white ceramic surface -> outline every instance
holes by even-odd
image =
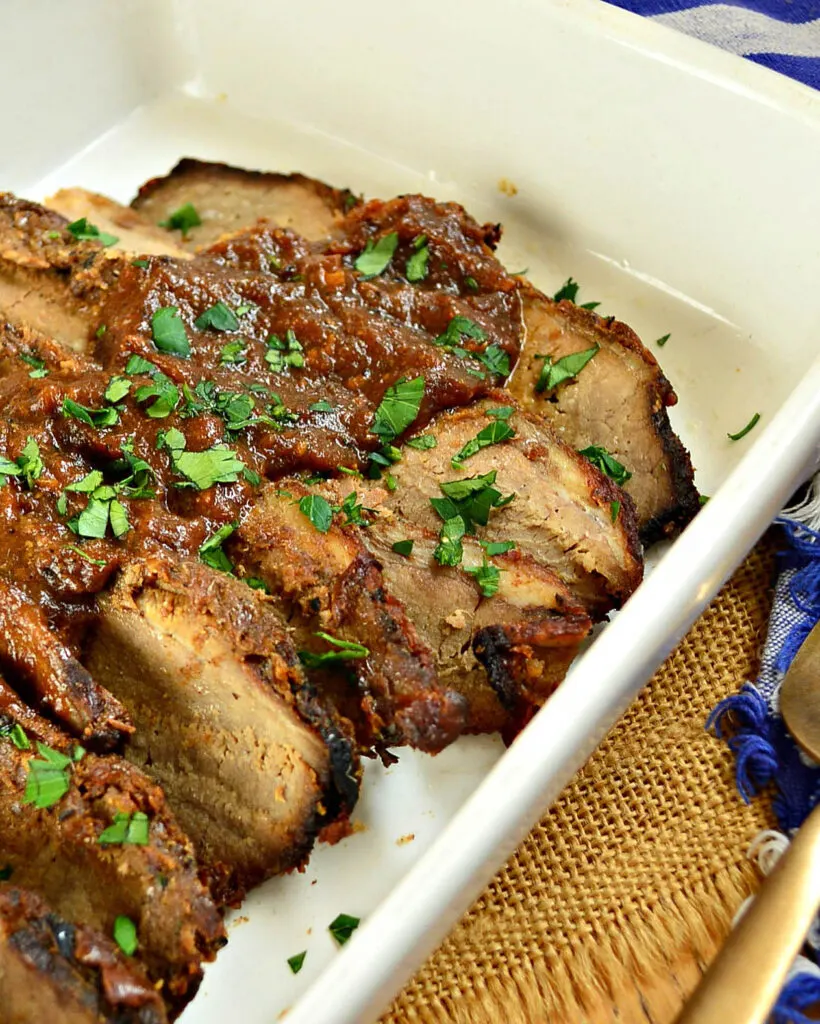
[[[357,818],[366,828],[334,848],[318,849],[305,874],[272,881],[255,892],[231,924],[231,939],[184,1018],[186,1024],[270,1024],[288,1006],[288,1024],[363,1024],[370,1021],[454,922],[691,623],[817,457],[820,429],[820,288],[820,99],[806,88],[593,0],[417,0],[411,5],[253,0],[118,0],[2,0],[0,14],[5,87],[0,104],[0,185],[37,199],[62,186],[81,184],[127,201],[139,183],[188,155],[277,170],[295,169],[377,196],[413,190],[462,201],[477,216],[506,224],[501,258],[551,292],[570,274],[582,282],[582,296],[631,323],[648,343],[671,330],[672,338],[658,355],[682,398],[672,420],[694,454],[699,485],[714,497],[509,752],[494,738],[466,738],[435,759],[404,752],[397,767],[369,766]],[[338,953],[325,927],[341,911],[366,919],[344,951]],[[725,436],[761,411],[760,427],[736,445]],[[305,968],[292,977],[285,958],[307,948]],[[518,186],[513,198],[498,189],[502,177]]]

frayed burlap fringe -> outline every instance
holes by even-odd
[[[675,995],[658,998],[654,1013],[640,990],[634,999],[639,1015],[612,1008],[630,987],[664,988],[683,957],[694,965],[708,962],[728,930],[736,908],[756,887],[757,873],[744,854],[757,831],[772,824],[762,801],[749,808],[737,799],[729,751],[703,731],[705,718],[716,702],[755,675],[771,601],[772,543],[767,541],[757,548],[673,654],[556,805],[529,836],[448,939],[397,999],[381,1024],[608,1024],[612,1021],[670,1021],[696,979],[697,968],[675,978]]]

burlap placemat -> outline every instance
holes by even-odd
[[[640,1018],[627,1009],[625,993],[636,978],[650,992],[677,970],[678,1005],[697,978],[698,970],[685,972],[679,965],[708,962],[728,928],[735,909],[756,887],[756,871],[744,854],[758,830],[774,825],[764,800],[745,807],[734,789],[732,759],[725,746],[704,732],[704,721],[715,703],[755,676],[772,598],[773,541],[763,540],[642,693],[544,820],[536,827],[448,939],[399,996],[381,1024],[500,1024],[672,1019],[674,1007],[651,1014],[645,993],[636,997]]]

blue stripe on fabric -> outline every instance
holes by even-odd
[[[764,54],[748,54],[748,59],[799,81],[820,90],[820,58],[812,57],[796,57],[779,54]]]
[[[783,22],[798,23],[810,21],[820,18],[820,0],[721,0],[721,2],[761,13]],[[697,0],[608,0],[614,5],[637,14],[648,16],[675,12],[701,6],[709,6]]]

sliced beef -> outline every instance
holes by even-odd
[[[509,385],[510,392],[532,413],[543,417],[566,442],[579,450],[601,445],[633,475],[624,486],[636,505],[641,536],[646,545],[682,530],[700,508],[689,454],[671,427],[666,409],[676,403],[677,397],[653,356],[629,327],[613,319],[601,317],[566,300],[556,303],[529,286],[523,290],[526,339],[522,354]],[[536,388],[547,355],[554,361],[598,346],[598,352],[577,375],[551,391],[539,392]]]
[[[246,575],[263,579],[277,599],[296,632],[299,646],[315,655],[332,653],[334,646],[316,635],[321,632],[365,648],[366,655],[345,660],[338,656],[336,668],[351,678],[357,695],[365,727],[361,733],[364,743],[385,746],[405,743],[435,753],[458,736],[466,720],[463,700],[438,686],[431,651],[421,642],[401,603],[388,590],[378,564],[364,546],[365,534],[334,524],[322,533],[300,509],[299,502],[313,492],[298,480],[281,479],[277,489],[268,488],[242,523],[232,549]]]
[[[492,542],[514,541],[517,550],[555,573],[596,619],[624,602],[642,579],[642,562],[631,498],[532,416],[516,410],[507,417],[515,438],[485,447],[454,468],[451,460],[493,420],[486,413],[503,407],[507,395],[499,391],[496,403],[486,402],[438,416],[426,432],[436,438],[436,447],[423,450],[405,446],[402,459],[392,469],[398,485],[388,504],[399,519],[438,534],[442,523],[429,499],[442,497],[441,484],[495,472],[494,486],[503,496],[516,495],[511,502],[490,512],[487,525],[476,527],[479,539]]]
[[[303,865],[320,828],[351,810],[358,794],[358,767],[341,722],[323,707],[304,678],[285,624],[257,593],[239,581],[190,561],[175,565],[152,563],[130,566],[110,593],[100,598],[99,617],[85,640],[84,663],[128,708],[138,727],[125,749],[126,756],[162,785],[173,811],[191,838],[217,892],[231,902],[265,877]]]
[[[369,526],[358,533],[361,541],[378,560],[391,594],[402,602],[421,639],[432,650],[440,685],[463,696],[468,709],[467,730],[476,732],[509,731],[512,722],[519,721],[529,706],[542,704],[562,678],[591,626],[587,613],[556,575],[517,550],[487,558],[476,537],[465,537],[463,561],[459,567],[440,566],[432,555],[438,543],[438,534],[395,512],[391,493],[378,486],[370,486],[361,496],[362,503],[374,512]],[[486,560],[500,570],[498,592],[484,597],[470,570],[480,568]],[[412,549],[408,555],[397,552],[392,545],[412,540]]]
[[[72,222],[85,218],[100,231],[116,237],[115,247],[136,254],[168,255],[183,259],[190,258],[190,254],[176,243],[166,230],[157,226],[154,222],[130,207],[122,205],[103,195],[80,188],[61,189],[46,200],[44,205]]]
[[[100,757],[85,751],[69,737],[31,711],[6,684],[0,681],[0,863],[10,871],[13,883],[37,891],[61,915],[111,936],[117,916],[127,916],[136,926],[141,961],[173,1005],[179,1007],[193,995],[201,979],[201,961],[212,959],[225,938],[220,916],[199,880],[193,848],[168,811],[162,791],[134,766],[115,756]],[[147,819],[145,844],[100,842],[100,835],[116,823],[118,814],[130,823],[135,816]],[[48,772],[52,773],[42,789],[33,788]]]
[[[291,229],[309,239],[320,239],[331,233],[345,211],[355,205],[357,200],[349,191],[336,189],[301,174],[286,175],[245,170],[227,165],[183,158],[167,176],[151,179],[142,186],[132,204],[133,208],[157,224],[168,220],[175,211],[190,202],[203,222],[182,235],[177,231],[174,236],[183,247],[193,250],[210,244],[222,236],[243,228],[262,218]]]
[[[99,749],[111,749],[116,743],[133,730],[128,713],[118,701],[96,683],[56,634],[50,630],[44,612],[24,593],[0,573],[0,662],[18,678],[45,712],[63,723],[78,736]]]
[[[55,914],[47,903],[29,891],[13,886],[0,889],[0,998],[5,1024],[129,1024],[166,1024],[168,1018],[161,998],[138,963],[121,952],[111,940],[98,932]]]
[[[76,239],[66,231],[68,221],[57,213],[37,204],[18,199],[9,193],[0,193],[0,314],[12,323],[24,323],[77,350],[85,349],[91,328],[96,328],[95,311],[102,295],[116,277],[118,259],[109,255],[98,241]]]

